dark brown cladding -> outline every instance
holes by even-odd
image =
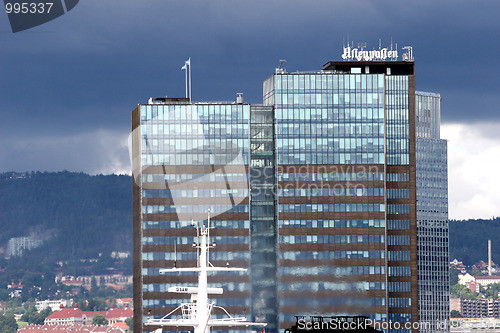
[[[134,332],[142,332],[142,308],[143,304],[142,283],[142,221],[141,196],[142,197],[141,189],[135,181],[132,181],[133,205],[133,266],[133,292],[134,314],[133,320],[134,324]],[[132,131],[140,126],[140,109],[138,105],[132,112]],[[133,146],[133,156],[138,156],[137,147]]]

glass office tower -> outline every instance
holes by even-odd
[[[228,103],[192,103],[187,99],[161,98],[139,106],[132,112],[132,147],[134,182],[134,312],[135,328],[139,333],[147,316],[162,317],[186,299],[166,291],[173,285],[193,286],[196,282],[196,275],[158,275],[159,268],[194,266],[196,253],[192,246],[194,234],[190,220],[205,221],[210,207],[214,228],[213,235],[217,246],[210,254],[210,261],[251,269],[246,273],[209,276],[209,283],[224,284],[225,294],[214,296],[216,304],[227,307],[230,313],[269,323],[265,332],[281,332],[295,323],[295,316],[309,315],[340,316],[365,315],[373,319],[403,323],[418,320],[417,239],[414,62],[375,61],[371,62],[328,62],[321,71],[288,73],[280,69],[263,83],[264,105]],[[407,332],[411,330],[398,329],[392,332]]]
[[[449,269],[448,214],[447,158],[447,141],[440,138],[440,95],[434,93],[416,92],[416,144],[417,178],[417,214],[418,238],[419,307],[420,320],[433,324],[424,332],[446,332],[450,330],[447,325],[436,326],[437,323],[449,322]]]
[[[414,126],[415,106],[413,62],[328,62],[320,72],[288,73],[279,71],[264,82],[264,104],[275,107],[278,228],[278,265],[277,276],[278,316],[281,329],[290,326],[296,315],[367,315],[375,320],[401,322],[418,321],[416,249],[415,136]]]
[[[169,286],[197,286],[197,274],[176,273],[160,275],[158,269],[176,267],[196,267],[197,254],[193,246],[196,234],[191,222],[207,223],[208,212],[210,208],[212,230],[210,240],[218,245],[210,251],[210,260],[216,266],[225,266],[227,262],[236,267],[250,267],[249,172],[250,149],[249,132],[249,121],[251,106],[247,104],[190,103],[188,99],[161,98],[139,106],[132,113],[132,124],[134,216],[134,332],[151,331],[157,327],[141,327],[148,317],[161,318],[183,302],[188,302],[189,294],[168,293]],[[250,317],[252,305],[250,297],[250,278],[247,272],[227,272],[209,276],[209,288],[223,284],[225,291],[223,295],[213,295],[217,305],[225,307],[234,315]],[[222,312],[215,311],[215,316],[224,316]]]

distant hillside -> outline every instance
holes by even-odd
[[[132,251],[132,213],[131,180],[130,176],[105,175],[92,176],[81,173],[64,172],[55,173],[39,172],[22,174],[16,173],[0,173],[0,246],[5,247],[10,238],[30,235],[45,238],[44,245],[39,249],[61,260],[96,257],[100,253],[114,251]]]
[[[451,259],[455,258],[462,259],[465,265],[472,265],[481,260],[487,261],[488,257],[487,241],[491,238],[492,244],[492,259],[495,263],[500,264],[500,217],[488,220],[479,219],[475,220],[464,220],[460,221],[454,220],[450,220],[450,255]]]
[[[13,237],[28,236],[30,233],[46,239],[44,245],[35,252],[43,252],[45,257],[49,256],[58,260],[65,260],[94,257],[101,253],[107,253],[111,251],[132,251],[132,207],[131,180],[129,176],[104,175],[92,176],[81,173],[64,172],[50,173],[35,172],[26,174],[12,173],[0,173],[0,247],[5,247],[9,239]],[[492,239],[493,260],[500,263],[500,218],[489,220],[480,220],[450,221],[450,257],[462,259],[469,266],[480,260],[487,260],[487,240]]]

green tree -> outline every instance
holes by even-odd
[[[455,310],[452,310],[450,314],[450,317],[453,318],[462,318],[462,316],[459,311]]]
[[[450,291],[451,295],[458,298],[467,299],[476,299],[481,298],[481,295],[478,293],[470,290],[470,289],[463,285],[458,284],[454,284],[456,285],[451,286]]]
[[[13,315],[6,315],[0,314],[0,332],[5,333],[14,333],[16,332],[18,328],[17,323]]]
[[[470,275],[475,276],[481,276],[482,274],[480,270],[474,269],[470,271]]]
[[[10,300],[10,293],[5,289],[0,289],[0,301],[5,301]]]
[[[130,317],[125,320],[126,325],[129,326],[129,330],[128,331],[129,333],[133,333],[133,317]]]
[[[95,314],[92,321],[92,324],[95,325],[103,326],[108,324],[108,320],[106,320],[104,315],[100,314]]]
[[[499,298],[500,288],[500,283],[494,283],[496,284],[492,284],[488,285],[484,292],[485,297],[490,298],[497,299]]]
[[[52,312],[50,308],[46,308],[39,312],[38,312],[34,306],[32,306],[25,312],[21,318],[21,321],[27,322],[30,324],[40,325],[44,324],[44,322],[47,316],[49,316]]]
[[[458,276],[460,273],[460,271],[456,269],[452,268],[450,270],[450,285],[452,286],[458,283]]]

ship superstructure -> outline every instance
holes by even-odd
[[[210,213],[208,213],[207,225],[203,224],[200,229],[198,222],[191,222],[196,229],[198,244],[192,244],[198,249],[198,263],[197,267],[160,269],[160,274],[184,272],[198,272],[198,287],[170,287],[167,291],[175,293],[185,293],[191,295],[190,302],[182,304],[160,319],[154,319],[148,318],[146,325],[155,327],[160,326],[155,332],[162,332],[163,328],[190,327],[194,327],[194,333],[209,333],[212,327],[265,327],[265,323],[250,322],[244,317],[233,317],[223,308],[209,301],[208,294],[223,294],[223,288],[208,288],[207,276],[207,272],[219,272],[238,271],[243,272],[247,270],[243,268],[221,267],[214,267],[209,260],[209,249],[214,247],[215,243],[210,243]],[[224,318],[212,318],[212,310],[216,308],[220,309],[228,316]],[[174,319],[169,317],[180,310],[182,318]]]

